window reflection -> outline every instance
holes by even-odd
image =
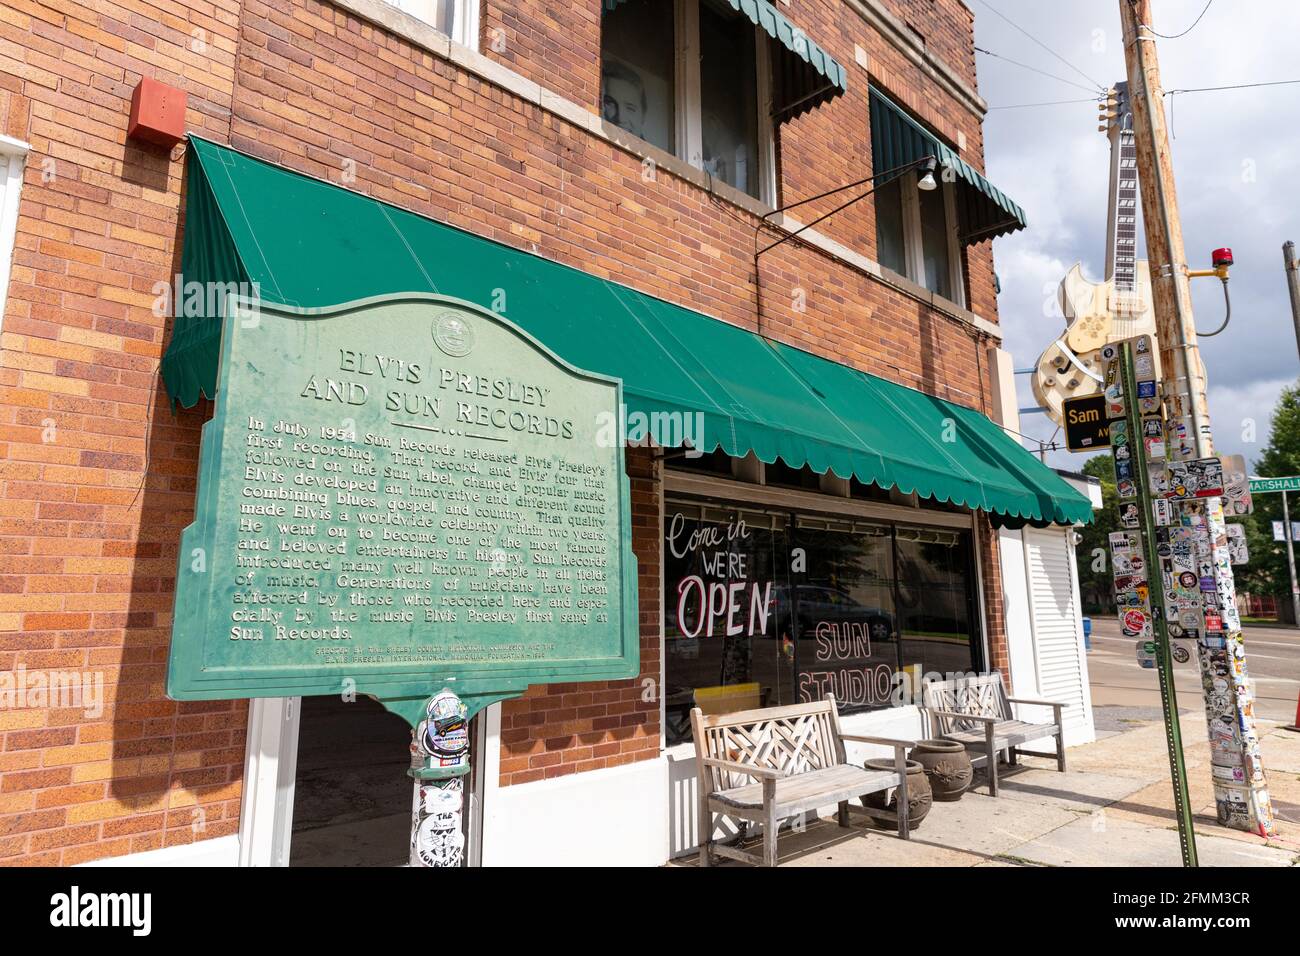
[[[965,671],[972,669],[976,644],[972,624],[972,558],[969,534],[939,529],[898,527],[896,534],[896,548],[899,582],[899,617],[901,624],[903,666],[919,666],[921,673]]]
[[[889,527],[882,526],[859,526],[851,532],[797,528],[796,545],[808,555],[807,571],[793,590],[793,616],[798,625],[797,674],[799,701],[816,701],[832,693],[843,711],[888,705],[899,660],[894,607],[894,570]]]

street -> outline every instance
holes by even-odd
[[[1160,702],[1156,670],[1143,668],[1137,663],[1134,639],[1121,636],[1118,619],[1112,615],[1097,615],[1092,618],[1092,649],[1088,654],[1089,677],[1098,730],[1121,730],[1123,726],[1110,726],[1110,719],[1123,711],[1106,711],[1101,708],[1154,708],[1158,717]],[[1297,695],[1300,691],[1300,632],[1293,628],[1247,625],[1244,631],[1249,672],[1256,689],[1256,715],[1262,719],[1291,723],[1296,715]],[[1194,656],[1189,662],[1175,665],[1175,680],[1180,710],[1199,712],[1203,709],[1198,664]]]

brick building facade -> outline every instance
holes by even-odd
[[[175,703],[163,694],[179,534],[193,517],[200,430],[212,403],[174,410],[158,376],[172,321],[156,307],[160,286],[179,272],[186,217],[184,144],[168,149],[126,138],[131,95],[143,76],[187,93],[186,129],[210,141],[615,282],[988,415],[995,414],[990,351],[999,345],[991,240],[960,245],[961,288],[948,299],[880,264],[877,209],[869,196],[763,256],[757,290],[754,248],[783,234],[761,219],[773,209],[872,175],[871,88],[881,91],[977,173],[983,171],[982,104],[976,91],[972,12],[961,0],[796,0],[775,5],[848,73],[843,93],[776,125],[772,139],[777,203],[763,202],[601,119],[602,0],[573,2],[454,5],[461,43],[382,0],[97,0],[93,3],[10,0],[0,11],[0,132],[24,160],[0,348],[0,671],[101,671],[103,712],[33,707],[0,710],[0,862],[70,864],[232,836],[240,830],[249,707],[248,702]],[[537,687],[499,711],[499,789],[659,759],[665,750],[660,703],[643,689],[663,671],[662,461],[652,450],[631,449],[629,459],[641,606],[641,680]],[[996,532],[983,512],[973,517],[988,666],[1007,667]],[[838,193],[799,207],[797,221],[809,224],[844,201]]]

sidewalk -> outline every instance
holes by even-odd
[[[998,799],[989,798],[981,773],[976,773],[975,787],[955,803],[937,803],[909,842],[892,833],[869,828],[854,814],[852,828],[845,831],[826,818],[800,832],[783,833],[779,844],[781,866],[1180,866],[1181,860],[1162,723],[1146,723],[1137,728],[1067,751],[1070,770],[1063,775],[1054,770],[1054,761],[1025,756],[1019,768],[1003,768]],[[1268,840],[1217,825],[1209,769],[1209,750],[1203,718],[1186,712],[1182,724],[1199,859],[1201,866],[1293,866],[1300,862],[1300,733],[1282,730],[1278,723],[1260,722],[1261,746],[1278,823],[1278,835]],[[693,856],[677,862],[694,866]]]

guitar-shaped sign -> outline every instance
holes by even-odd
[[[1101,391],[1102,364],[1098,352],[1103,345],[1142,334],[1156,334],[1148,262],[1136,260],[1137,157],[1126,83],[1120,82],[1108,96],[1105,128],[1111,141],[1107,262],[1107,280],[1095,284],[1083,277],[1080,263],[1075,264],[1059,285],[1058,298],[1067,323],[1066,331],[1040,355],[1031,378],[1033,393],[1050,418],[1059,424],[1063,421],[1062,403],[1065,399],[1087,396]]]

